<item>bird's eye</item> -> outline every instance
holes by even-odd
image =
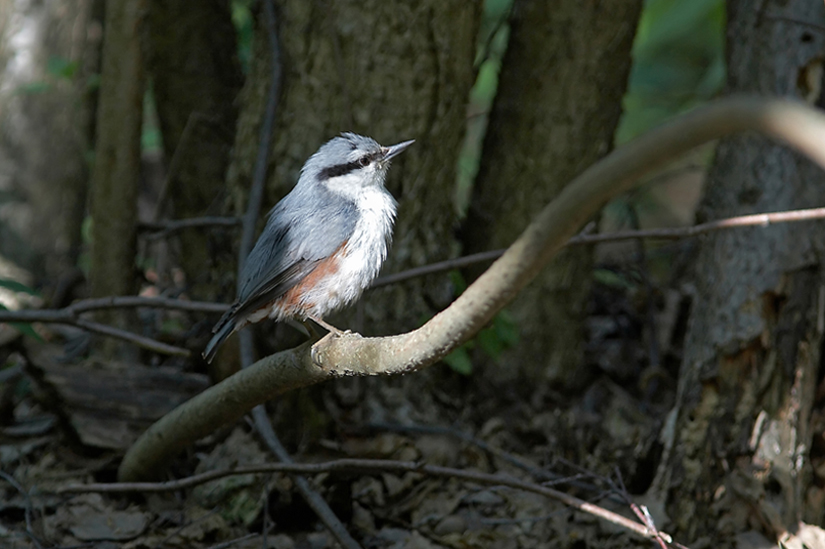
[[[359,167],[363,168],[369,165],[370,164],[370,160],[368,156],[364,156],[357,161]]]

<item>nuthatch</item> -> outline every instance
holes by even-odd
[[[203,357],[210,363],[224,339],[248,324],[270,318],[279,321],[289,319],[312,320],[331,331],[338,331],[323,321],[324,316],[356,300],[376,277],[388,253],[397,203],[384,186],[390,160],[410,146],[413,139],[385,148],[370,138],[345,132],[323,145],[304,165],[296,186],[270,212],[268,222],[243,267],[237,300],[213,328],[214,335],[203,352]]]

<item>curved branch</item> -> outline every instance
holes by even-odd
[[[739,97],[720,100],[697,109],[656,129],[617,149],[573,180],[537,217],[507,251],[452,304],[419,329],[405,334],[382,338],[363,338],[355,334],[339,337],[328,336],[313,345],[309,342],[294,349],[266,357],[180,406],[150,427],[127,452],[119,471],[119,479],[129,481],[155,477],[173,455],[221,425],[236,420],[251,408],[289,390],[345,375],[390,375],[415,371],[434,363],[475,334],[530,281],[576,231],[610,199],[634,187],[641,176],[660,167],[695,147],[736,132],[755,131],[783,141],[825,167],[825,115],[802,104],[786,100]]]

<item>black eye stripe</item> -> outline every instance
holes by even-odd
[[[324,180],[349,174],[350,173],[358,169],[365,167],[375,160],[380,154],[380,150],[362,157],[357,160],[342,164],[327,167],[319,172],[319,179]]]

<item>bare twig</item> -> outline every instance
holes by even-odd
[[[73,325],[94,333],[104,335],[132,343],[146,349],[165,354],[180,356],[189,356],[190,352],[185,349],[171,345],[127,331],[96,322],[80,318],[69,308],[54,310],[34,310],[12,311],[0,310],[0,322],[21,322],[30,323],[35,322]]]
[[[31,309],[15,311],[5,310],[0,310],[0,322],[18,322],[71,323],[81,314],[101,309],[134,308],[140,307],[179,310],[194,312],[201,312],[222,313],[228,309],[228,305],[210,302],[201,302],[167,298],[159,298],[132,296],[114,296],[110,297],[95,298],[78,301],[67,307],[60,309]]]
[[[400,282],[410,279],[460,268],[479,263],[492,261],[502,256],[506,250],[501,249],[478,253],[434,263],[379,277],[372,283],[371,288],[375,288]]]
[[[349,533],[320,494],[314,490],[306,477],[295,473],[291,478],[306,502],[320,518],[330,532],[342,546],[348,549],[360,548],[359,544],[351,537]],[[254,407],[252,413],[256,429],[267,445],[281,463],[286,464],[294,464],[293,460],[278,438],[267,415],[264,404]]]
[[[266,105],[259,136],[258,153],[256,158],[247,208],[243,221],[243,230],[240,244],[238,272],[242,272],[243,264],[252,248],[255,236],[255,227],[260,211],[268,163],[268,153],[273,132],[281,82],[280,48],[278,43],[275,13],[270,1],[264,1],[263,6],[270,49],[271,76]]]
[[[646,239],[678,239],[695,236],[719,230],[741,227],[753,227],[757,226],[766,227],[773,224],[814,220],[819,220],[825,218],[825,207],[738,216],[704,223],[690,227],[668,228],[663,228],[629,231],[620,231],[612,233],[576,236],[569,240],[568,245],[594,244],[603,242],[645,238]]]
[[[214,119],[204,113],[193,111],[190,114],[178,141],[178,145],[175,150],[170,161],[164,181],[162,185],[152,218],[155,223],[161,218],[165,206],[172,180],[178,174],[181,155],[181,151],[185,149],[185,145],[190,141],[193,129],[199,121]]]
[[[83,319],[76,319],[71,324],[89,331],[132,343],[142,348],[162,354],[186,357],[190,356],[190,351],[186,349],[168,344],[124,330],[107,325]]]
[[[540,494],[560,502],[579,511],[599,517],[648,539],[660,537],[670,543],[673,539],[663,532],[655,532],[646,526],[593,504],[559,491],[530,482],[499,474],[491,474],[405,461],[361,459],[341,459],[322,463],[310,464],[298,464],[276,463],[257,466],[241,467],[230,470],[217,470],[172,481],[161,482],[101,483],[69,486],[57,489],[59,494],[92,492],[107,493],[160,492],[185,489],[231,475],[281,472],[282,473],[313,474],[336,472],[358,472],[366,474],[374,474],[382,472],[399,473],[417,473],[438,478],[455,478],[470,482],[486,485],[498,485]]]
[[[191,312],[199,312],[222,313],[228,309],[229,305],[211,302],[202,302],[178,299],[158,297],[116,296],[89,299],[78,301],[63,309],[72,311],[77,314],[93,310],[112,308],[127,308],[140,307],[179,310]]]
[[[0,323],[19,322],[31,323],[35,322],[73,325],[91,332],[112,337],[133,343],[143,348],[160,353],[181,356],[190,356],[189,350],[163,343],[153,339],[92,321],[79,318],[82,313],[103,309],[146,307],[181,310],[196,312],[210,312],[219,313],[224,311],[229,307],[223,304],[164,298],[153,298],[133,296],[119,296],[88,299],[76,302],[62,309],[21,310],[17,311],[0,310]]]
[[[672,240],[693,237],[719,230],[759,226],[764,227],[775,224],[824,219],[825,215],[825,208],[807,209],[739,216],[704,223],[688,227],[643,229],[597,234],[580,234],[569,239],[563,246],[589,245],[636,239],[659,239]],[[380,277],[373,283],[372,288],[398,283],[409,279],[465,267],[479,263],[492,261],[502,256],[507,249],[500,249],[473,254],[422,266]]]
[[[229,227],[233,228],[241,225],[241,219],[236,217],[227,217],[207,216],[205,217],[198,217],[176,220],[165,221],[143,222],[139,223],[138,227],[139,231],[146,233],[144,236],[147,240],[155,240],[167,237],[171,234],[184,230],[194,228],[223,227]]]
[[[489,453],[507,463],[525,471],[537,479],[544,481],[552,481],[565,480],[560,476],[535,466],[516,456],[490,445],[484,441],[470,434],[455,428],[426,425],[407,425],[384,423],[371,423],[366,425],[367,429],[403,433],[434,434],[449,435],[474,445],[484,451]]]

